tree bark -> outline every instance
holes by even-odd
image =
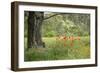
[[[41,48],[46,47],[43,45],[45,45],[43,41],[42,40],[42,36],[41,35],[42,31],[41,33],[42,24],[44,17],[44,13],[42,12],[29,12],[28,21],[28,48]]]

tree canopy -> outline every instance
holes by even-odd
[[[88,36],[90,33],[90,14],[76,13],[60,13],[48,12],[44,12],[44,19],[42,25],[43,23],[42,28],[42,36],[47,37],[56,36],[65,34],[67,36]],[[28,24],[27,23],[28,15],[28,11],[25,12],[25,18],[24,16],[25,22],[25,36],[27,36],[27,30]]]

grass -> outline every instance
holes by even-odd
[[[70,59],[85,59],[90,58],[90,44],[89,40],[90,42],[89,36],[85,36],[87,37],[80,37],[80,40],[73,40],[73,42],[71,45],[71,40],[64,41],[62,40],[56,40],[56,37],[51,37],[47,38],[49,37],[44,37],[43,40],[45,43],[46,47],[44,48],[37,48],[39,49],[34,48],[30,48],[26,49],[27,45],[26,46],[27,42],[26,43],[27,39],[25,37],[25,43],[24,41],[25,45],[25,52],[24,57],[25,55],[24,60],[27,61],[33,61],[48,60],[63,60],[67,59],[65,60]]]

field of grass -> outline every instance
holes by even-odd
[[[67,59],[65,60],[74,59],[85,59],[90,58],[90,40],[89,36],[85,36],[87,37],[80,37],[80,40],[73,40],[73,44],[71,40],[65,40],[67,41],[60,40],[56,40],[56,37],[44,37],[43,40],[44,41],[46,46],[44,47],[46,48],[37,48],[39,49],[33,48],[27,48],[26,50],[27,44],[26,46],[27,42],[27,40],[25,37],[24,43],[25,43],[24,60],[27,61],[35,61],[50,60],[63,60]]]

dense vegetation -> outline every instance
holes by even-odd
[[[90,15],[88,14],[66,13],[59,13],[45,12],[44,15],[45,18],[44,19],[42,25],[43,23],[41,31],[42,37],[42,39],[45,44],[45,48],[27,48],[27,44],[28,26],[27,20],[28,18],[26,15],[24,18],[25,22],[23,23],[25,23],[24,34],[24,41],[25,53],[24,55],[25,61],[29,61],[46,60],[52,60],[69,59],[85,59],[90,57]],[[65,36],[65,40],[64,38]],[[78,39],[75,39],[76,38]]]
[[[45,37],[48,37],[60,35],[66,34],[66,36],[88,36],[90,32],[89,30],[90,28],[90,23],[89,14],[59,14],[55,16],[46,20],[44,20],[43,25],[42,33],[43,31],[42,35]],[[47,18],[48,17],[52,15],[54,15],[54,13],[49,13],[51,14],[46,14]]]

